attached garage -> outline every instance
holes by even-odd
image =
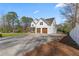
[[[41,33],[41,28],[37,28],[37,33]]]
[[[47,33],[47,28],[42,28],[42,33]]]

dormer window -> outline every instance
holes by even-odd
[[[40,22],[40,25],[43,25],[43,22]]]

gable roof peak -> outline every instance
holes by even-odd
[[[51,26],[52,22],[53,24],[54,18],[49,18],[45,19],[43,18],[39,18],[42,20],[48,25]]]
[[[32,21],[36,24],[41,20],[43,20],[47,25],[51,26],[51,25],[53,22],[55,18],[49,18],[45,19],[43,18],[37,19],[37,18]]]

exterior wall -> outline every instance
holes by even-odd
[[[30,25],[32,34],[34,32],[35,34],[34,28],[36,31],[35,27],[35,23],[33,22],[31,22],[31,27]],[[32,27],[32,25],[33,25],[33,26]]]
[[[50,24],[52,25],[48,27],[48,34],[58,33],[57,32],[56,23],[55,19],[52,24]]]
[[[39,20],[39,21],[36,26],[36,28],[48,28],[48,26],[43,20]],[[40,25],[40,22],[43,22],[43,25]]]
[[[48,29],[48,34],[52,34],[57,32],[57,28],[56,30],[55,26],[49,26]]]
[[[35,27],[35,23],[33,21],[31,24],[31,28],[32,27]],[[32,25],[33,25],[34,26],[32,26]]]
[[[52,29],[50,25],[48,29],[48,34],[52,34],[54,32],[53,29],[53,27]]]
[[[37,28],[41,28],[41,35],[42,33],[42,28],[48,28],[48,26],[43,20],[39,20],[39,21],[36,26],[36,30]],[[43,22],[43,25],[40,25],[40,22]],[[34,32],[37,33],[37,30]],[[48,33],[48,30],[47,31]]]

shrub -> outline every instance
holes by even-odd
[[[2,37],[2,34],[0,34],[0,37]]]

